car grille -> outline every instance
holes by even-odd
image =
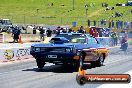
[[[66,52],[66,48],[62,48],[54,47],[51,48],[47,47],[48,48],[43,47],[42,49],[41,47],[41,51],[46,52]]]

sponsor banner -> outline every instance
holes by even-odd
[[[11,49],[1,49],[0,52],[0,62],[5,62],[9,61],[14,60],[14,51]]]
[[[127,84],[131,82],[131,75],[127,74],[86,74],[85,70],[81,67],[83,66],[80,66],[79,69],[78,74],[76,76],[76,80],[79,85],[83,85],[87,83],[90,84],[103,84],[106,83],[104,84],[108,83],[121,84]]]
[[[96,88],[132,88],[132,81],[128,84],[105,84],[101,85],[98,87]],[[129,71],[122,74],[128,74],[132,76],[132,70]],[[132,78],[131,77],[131,79],[132,79]]]
[[[123,83],[130,83],[131,79],[131,76],[128,74],[90,74],[80,75],[78,73],[76,79],[78,84],[81,85],[83,85],[87,83],[93,83],[91,84],[95,83],[93,84],[97,83],[95,84],[102,83],[120,83],[118,84]]]
[[[30,48],[13,48],[11,49],[0,49],[0,62],[5,62],[12,61],[16,60],[27,59],[33,56],[30,55]]]

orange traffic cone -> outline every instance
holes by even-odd
[[[20,34],[19,38],[18,43],[22,43],[21,36]]]

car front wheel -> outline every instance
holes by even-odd
[[[79,70],[78,69],[80,65],[79,60],[75,60],[77,61],[73,61],[71,64],[71,65],[75,70]]]
[[[36,59],[36,64],[37,62],[38,69],[43,69],[43,68],[45,64],[46,63],[39,59]]]

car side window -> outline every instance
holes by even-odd
[[[95,38],[91,37],[89,38],[88,39],[88,44],[97,44],[97,42]]]

